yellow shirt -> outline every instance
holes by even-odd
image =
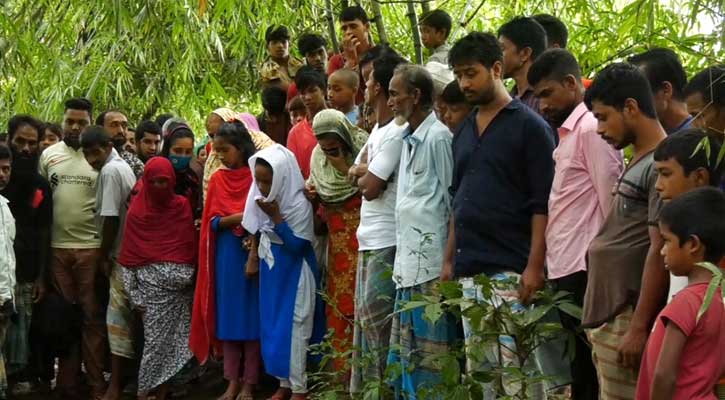
[[[87,163],[81,149],[75,150],[62,141],[44,150],[39,161],[39,173],[49,182],[53,196],[53,217],[51,247],[55,248],[74,249],[88,249],[99,248],[101,243],[100,236],[94,220],[96,197],[96,181],[99,174]]]

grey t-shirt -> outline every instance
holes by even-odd
[[[598,234],[589,246],[588,255],[588,281],[583,310],[582,326],[586,328],[597,327],[612,319],[627,306],[635,306],[639,295],[646,256],[650,245],[648,227],[656,224],[661,206],[661,201],[655,187],[657,176],[652,151],[634,163],[629,165],[618,181],[613,191],[614,199],[610,210]]]
[[[117,258],[120,251],[120,245],[123,235],[123,231],[128,205],[128,201],[129,195],[136,182],[136,176],[131,168],[119,155],[115,149],[114,149],[101,170],[97,181],[96,204],[96,222],[98,226],[98,230],[102,235],[103,217],[119,217],[120,227],[118,234],[115,240],[111,254],[114,259]]]

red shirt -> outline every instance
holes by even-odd
[[[309,121],[305,119],[294,126],[290,131],[287,140],[287,147],[295,156],[300,167],[303,176],[305,180],[309,177],[310,171],[310,161],[313,150],[318,143],[313,131],[312,126]]]
[[[677,381],[673,400],[717,400],[714,390],[716,384],[725,371],[725,312],[720,291],[717,291],[707,311],[697,323],[696,318],[708,286],[707,282],[691,285],[680,291],[658,316],[654,330],[649,339],[641,365],[636,394],[636,400],[650,400],[650,392],[657,362],[664,339],[666,324],[673,323],[687,336],[687,341],[681,355],[680,363],[677,369]]]

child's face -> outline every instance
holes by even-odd
[[[273,171],[268,167],[266,165],[256,164],[254,173],[256,182],[258,187],[260,191],[263,196],[268,197],[271,190],[273,179]]]
[[[655,166],[658,173],[658,177],[656,183],[656,189],[659,193],[660,197],[664,202],[668,202],[673,199],[687,192],[699,187],[708,185],[707,173],[703,168],[693,171],[686,176],[683,168],[674,157],[664,161],[655,161]]]
[[[290,111],[290,119],[293,126],[304,120],[306,116],[306,109],[296,109]]]
[[[443,121],[452,132],[459,126],[468,115],[471,111],[472,107],[467,103],[459,103],[457,104],[446,104],[445,111],[443,115]]]
[[[213,148],[222,164],[229,169],[235,169],[240,167],[242,163],[242,152],[224,138],[220,137],[215,137],[213,143]]]
[[[337,76],[334,75],[329,78],[328,85],[328,97],[331,107],[342,112],[348,112],[351,107],[354,107],[354,100],[357,92],[357,88],[350,87],[349,85]]]
[[[678,236],[673,233],[666,224],[659,222],[659,230],[664,242],[660,255],[664,256],[665,268],[669,270],[674,276],[687,276],[693,268],[694,264],[703,260],[696,260],[692,248],[693,241],[689,240],[684,243],[680,243]]]
[[[422,44],[429,49],[433,49],[438,47],[445,43],[446,38],[446,34],[445,30],[439,30],[430,26],[425,25],[421,25],[420,31]]]

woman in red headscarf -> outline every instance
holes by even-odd
[[[187,199],[174,193],[176,177],[172,163],[163,157],[154,157],[146,164],[144,174],[128,209],[119,263],[124,267],[123,280],[131,305],[141,313],[145,340],[138,381],[138,399],[145,399],[152,390],[157,389],[156,399],[166,399],[166,382],[180,371],[193,357],[187,345],[190,327],[196,254],[194,222],[191,208]]]

